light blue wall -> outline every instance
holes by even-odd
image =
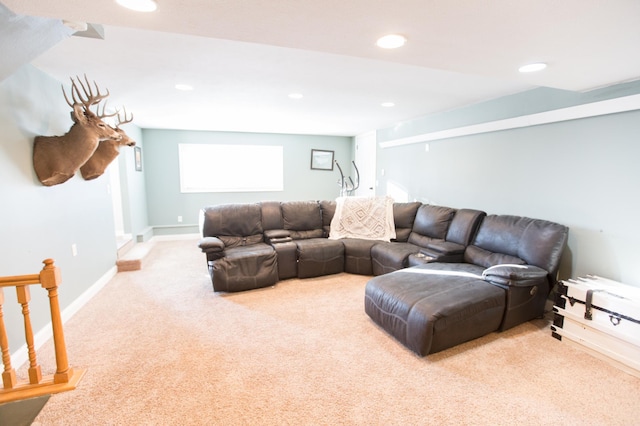
[[[335,159],[342,165],[350,164],[352,160],[352,138],[348,137],[222,132],[189,131],[144,129],[142,133],[144,138],[143,167],[145,171],[149,223],[153,226],[155,234],[183,232],[197,232],[198,211],[203,207],[217,204],[251,202],[266,200],[286,201],[291,200],[334,199],[339,195],[339,173],[335,167],[333,171],[310,170],[311,149],[331,150],[335,152]],[[199,193],[180,193],[178,146],[181,143],[207,144],[281,145],[284,149],[284,192]],[[177,216],[183,216],[183,226],[178,225]],[[216,167],[216,158],[211,158],[211,167]],[[249,168],[246,173],[252,172]]]
[[[378,194],[383,194],[389,181],[405,189],[411,199],[443,205],[483,209],[490,213],[523,215],[556,221],[570,227],[569,249],[563,263],[563,278],[592,273],[640,286],[640,254],[637,243],[640,233],[635,213],[640,210],[640,167],[636,167],[640,156],[640,111],[618,114],[431,142],[429,152],[420,144],[378,150]],[[38,273],[43,259],[53,257],[62,270],[63,284],[59,294],[63,310],[116,265],[114,225],[108,175],[87,183],[79,175],[61,185],[46,188],[38,182],[32,167],[32,147],[34,135],[61,135],[70,128],[69,109],[61,95],[59,83],[31,66],[26,66],[0,83],[0,193],[4,201],[0,213],[0,276]],[[334,150],[337,161],[347,166],[353,158],[353,141],[347,137],[157,130],[141,130],[130,124],[124,129],[143,147],[143,172],[135,172],[132,148],[123,148],[119,159],[127,230],[135,235],[151,225],[164,233],[194,232],[198,211],[203,206],[222,203],[273,200],[333,199],[339,195],[338,172],[310,170],[310,149]],[[280,144],[284,146],[285,191],[270,193],[181,194],[179,190],[178,143],[209,143]],[[546,88],[465,108],[405,122],[377,132],[378,142],[418,134],[640,92],[640,84],[632,83],[579,95]],[[12,350],[23,343],[21,317],[14,295],[7,292],[4,310]],[[46,295],[34,290],[31,308],[35,331],[41,328],[49,321]],[[185,227],[178,227],[177,216],[183,216]],[[71,244],[78,246],[78,256],[72,256]]]
[[[61,135],[67,132],[72,123],[69,117],[69,109],[62,96],[59,82],[28,64],[0,83],[0,126],[3,136],[0,142],[0,193],[5,202],[0,210],[0,230],[3,240],[0,250],[0,276],[31,274],[39,272],[44,258],[53,258],[62,271],[63,282],[60,292],[60,303],[63,310],[115,267],[116,245],[109,173],[91,181],[84,181],[79,174],[63,184],[45,188],[36,178],[32,163],[33,138],[37,135]],[[125,231],[135,236],[145,232],[151,225],[159,227],[157,234],[195,232],[198,210],[205,205],[229,202],[246,202],[264,200],[329,199],[338,196],[338,171],[310,171],[310,149],[335,150],[335,158],[344,165],[352,161],[352,140],[346,137],[150,130],[141,130],[131,123],[123,128],[143,150],[143,172],[135,171],[133,148],[121,147],[119,162]],[[280,144],[284,146],[285,191],[274,193],[179,194],[177,146],[179,142],[208,143]],[[24,343],[21,313],[14,295],[5,290],[7,302],[3,307],[12,353]],[[32,290],[31,310],[34,332],[41,329],[50,321],[46,293]],[[185,227],[175,227],[178,215],[184,216]],[[71,244],[77,245],[78,255],[72,256]]]
[[[53,258],[61,269],[63,282],[59,291],[61,308],[65,308],[112,268],[116,260],[116,246],[111,197],[109,193],[109,181],[106,175],[91,181],[84,181],[79,174],[65,183],[47,188],[37,180],[32,163],[33,138],[37,135],[63,135],[71,127],[70,110],[62,95],[60,83],[28,64],[0,83],[0,194],[3,201],[0,210],[0,276],[32,274],[41,271],[43,259]],[[13,291],[6,289],[5,317],[12,351],[17,350],[24,342],[22,319]],[[46,291],[34,288],[31,292],[33,299],[31,310],[34,331],[38,331],[50,321]],[[71,244],[77,245],[77,256],[72,256]]]
[[[125,233],[131,233],[135,239],[139,235],[143,234],[148,227],[148,219],[146,189],[146,184],[144,170],[137,172],[135,168],[134,147],[121,147],[119,156],[118,156],[120,176],[121,189],[123,201],[123,213],[124,229]],[[129,137],[136,141],[136,146],[144,150],[142,130],[133,124],[127,124],[122,127]]]
[[[429,142],[429,151],[425,151],[425,143],[379,149],[377,162],[378,194],[384,194],[390,182],[408,192],[408,198],[439,205],[480,209],[492,214],[514,214],[556,221],[570,227],[569,248],[563,260],[561,279],[594,274],[640,286],[640,247],[637,243],[640,237],[637,215],[640,208],[640,111],[628,112]],[[566,97],[563,102],[560,91],[542,89],[408,122],[378,132],[378,142],[439,130],[505,118],[508,104],[520,115],[573,105],[577,98],[593,101],[640,92],[640,84],[636,82],[606,89],[588,94],[565,93]],[[544,92],[550,95],[549,102],[545,101]],[[513,102],[524,99],[530,101],[519,104]]]
[[[538,113],[621,97],[640,93],[640,80],[586,92],[575,92],[543,87],[481,103],[471,105],[453,110],[416,118],[397,123],[392,127],[377,130],[378,142],[382,142],[421,134],[509,118]]]

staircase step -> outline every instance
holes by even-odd
[[[144,259],[149,253],[153,245],[150,241],[143,243],[137,243],[122,256],[117,259],[116,263],[118,272],[133,271],[142,269]]]

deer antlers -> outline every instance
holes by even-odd
[[[117,115],[117,122],[114,129],[118,129],[120,125],[129,123],[133,121],[133,114],[130,115],[130,117],[127,117],[126,107],[123,106],[124,118],[123,117],[120,110],[116,110],[115,112],[108,114],[106,112],[106,108],[107,100],[103,105],[102,112],[100,112],[100,108],[98,104],[97,111],[97,115],[100,119],[113,117]]]
[[[90,112],[90,107],[100,102],[104,99],[109,96],[109,90],[106,88],[107,94],[101,94],[98,85],[94,82],[96,94],[94,94],[89,81],[85,73],[84,77],[86,84],[86,86],[77,75],[76,78],[81,87],[86,99],[84,99],[77,86],[75,80],[71,77],[70,79],[72,84],[71,95],[74,102],[72,103],[67,96],[63,85],[62,89],[64,97],[69,106],[73,108],[77,105],[83,104],[85,112]]]
[[[76,172],[96,151],[101,141],[113,141],[117,143],[122,140],[123,136],[120,132],[103,122],[101,118],[107,116],[104,107],[100,118],[99,103],[109,95],[109,91],[103,94],[96,83],[91,84],[85,74],[83,82],[77,75],[75,81],[72,77],[71,100],[62,86],[62,91],[67,104],[72,107],[71,117],[74,123],[66,134],[59,136],[36,136],[34,140],[33,157],[33,162],[37,177],[43,185],[48,186],[56,185],[64,182],[71,178]],[[90,110],[93,105],[97,105],[97,115]]]
[[[125,108],[123,105],[124,119],[121,117],[119,109],[116,113],[117,113],[118,122],[115,128],[119,128],[120,125],[129,123],[133,121],[133,116],[132,112],[129,118],[127,118],[126,106]]]

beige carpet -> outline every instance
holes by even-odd
[[[157,243],[141,271],[121,272],[65,326],[70,364],[89,369],[76,391],[53,395],[34,423],[41,425],[482,425],[516,424],[525,425],[622,425],[637,424],[640,411],[640,380],[551,337],[545,320],[528,323],[503,333],[496,333],[426,358],[418,358],[374,325],[363,311],[363,290],[368,277],[342,274],[312,279],[283,281],[270,288],[235,294],[214,294],[196,240]],[[40,353],[41,362],[53,352],[50,343]]]

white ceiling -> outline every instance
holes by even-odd
[[[409,119],[543,86],[574,91],[583,91],[640,78],[640,0],[493,0],[489,2],[474,0],[159,0],[156,13],[130,12],[110,0],[0,0],[16,14],[103,24],[105,39],[69,37],[35,59],[32,64],[62,81],[83,73],[111,91],[110,105],[124,105],[135,114],[134,123],[143,128],[161,128],[339,135],[355,135]],[[377,37],[391,32],[404,34],[409,40],[403,48],[391,51],[375,47]],[[519,74],[517,68],[525,63],[545,61],[550,67],[538,74]],[[181,92],[173,88],[176,83],[193,84],[195,91]],[[300,101],[287,98],[292,91],[305,95]],[[381,107],[381,102],[395,102],[395,108]]]

